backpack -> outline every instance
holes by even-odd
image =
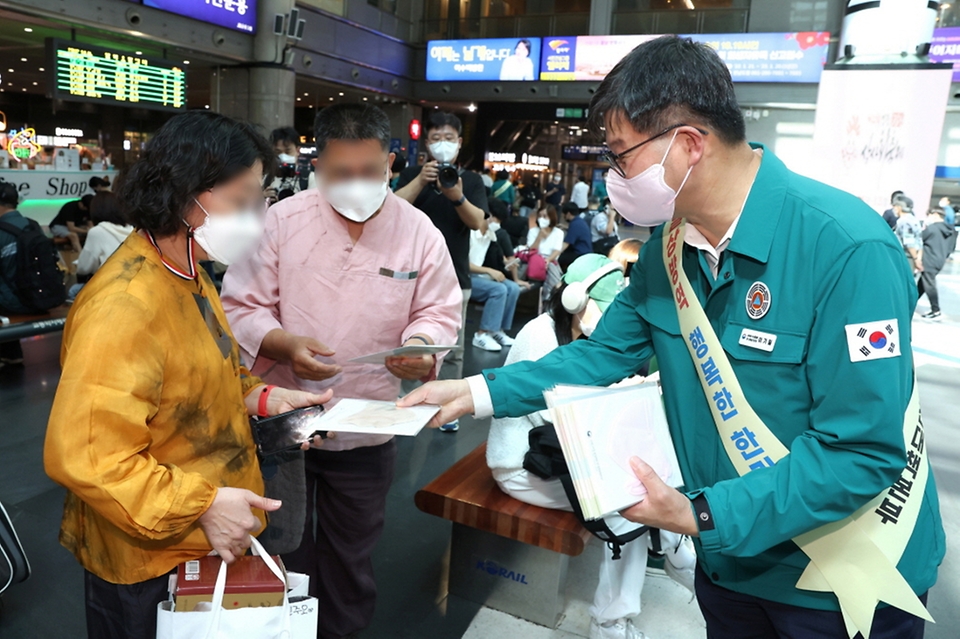
[[[531,429],[528,436],[530,448],[524,457],[523,468],[529,472],[545,480],[556,478],[560,480],[574,513],[583,526],[591,533],[606,543],[611,552],[614,560],[620,559],[620,548],[625,544],[650,531],[654,552],[660,552],[659,530],[643,526],[619,536],[612,532],[603,519],[588,520],[584,518],[554,425],[549,424]]]
[[[34,311],[46,311],[61,305],[65,302],[67,295],[59,255],[52,240],[46,236],[36,221],[27,218],[27,226],[22,229],[5,222],[0,222],[0,229],[14,236],[16,244],[16,263],[15,274],[11,285],[23,305]]]

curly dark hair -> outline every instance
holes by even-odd
[[[271,145],[252,124],[238,121],[209,111],[193,110],[173,117],[165,123],[145,146],[141,158],[129,169],[117,192],[126,219],[136,227],[162,237],[176,234],[182,228],[184,216],[197,195],[231,179],[260,160],[266,181],[272,181],[276,162]]]

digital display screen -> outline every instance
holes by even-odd
[[[932,39],[928,57],[930,62],[949,63],[953,64],[953,82],[960,82],[960,27],[935,28]]]
[[[256,33],[257,0],[143,0],[143,5],[223,27],[249,33]]]
[[[428,81],[533,81],[538,80],[541,42],[540,38],[502,38],[498,39],[429,41],[427,48],[426,76]]]
[[[186,108],[186,71],[173,62],[95,47],[77,42],[47,39],[50,97],[56,99],[102,103],[161,110],[182,110]]]
[[[563,145],[561,148],[561,158],[565,160],[576,161],[601,161],[605,147],[598,145]]]
[[[692,34],[684,36],[712,47],[725,62],[734,82],[761,82],[818,83],[826,59],[830,36],[828,32],[808,32],[802,33]],[[606,36],[580,36],[545,38],[542,50],[540,79],[546,81],[601,81],[617,63],[638,45],[661,36],[655,35],[610,35]]]

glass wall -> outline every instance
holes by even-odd
[[[426,0],[424,10],[424,40],[451,38],[484,38],[586,34],[589,28],[589,16],[591,0]]]
[[[746,32],[751,0],[660,0],[617,0],[612,22],[612,34],[713,33],[729,33]]]

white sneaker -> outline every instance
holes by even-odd
[[[692,542],[687,536],[681,538],[679,547],[675,550],[671,548],[665,548],[663,552],[664,560],[664,569],[667,575],[695,595],[695,572],[697,560],[695,551]]]
[[[514,344],[515,340],[507,335],[504,331],[500,330],[495,332],[491,334],[494,339],[503,347],[509,347]]]
[[[502,346],[494,337],[492,333],[479,333],[479,332],[474,335],[472,342],[473,346],[491,352],[498,352],[502,350]]]
[[[595,619],[591,619],[589,639],[652,639],[636,627],[630,619],[621,619],[602,625]]]

